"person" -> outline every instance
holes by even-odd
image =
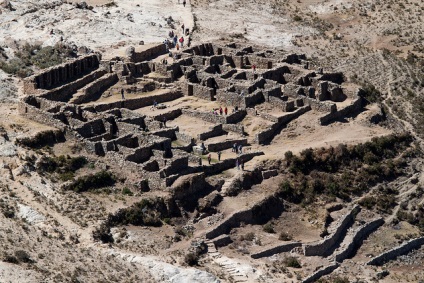
[[[240,94],[240,96],[244,96],[244,91],[242,90]]]
[[[228,111],[227,107],[225,107],[224,110],[225,115],[227,115]]]
[[[179,39],[180,45],[181,43],[181,48],[183,48],[184,42],[184,37],[183,36]]]
[[[255,74],[256,70],[256,66],[254,63],[252,66],[253,73]]]
[[[167,120],[166,117],[163,117],[163,123],[165,128],[166,128],[166,124]]]
[[[221,157],[221,151],[218,151],[217,153],[218,157],[218,161],[220,161]]]
[[[207,160],[208,159],[209,166],[211,163],[211,154],[209,153]]]
[[[185,27],[183,23],[181,27],[182,29],[182,34],[184,34]]]
[[[241,168],[243,172],[244,170],[244,163],[242,159],[240,162],[241,164]]]
[[[177,42],[176,47],[177,52],[179,49],[179,44]]]
[[[121,88],[121,97],[123,101],[125,98],[124,94],[124,90],[125,89]]]
[[[220,115],[224,114],[223,113],[223,110],[221,106],[219,110]]]
[[[174,46],[178,45],[177,44],[178,38],[176,34],[175,34],[173,38]]]
[[[184,8],[186,4],[186,1],[184,0],[183,3]]]
[[[241,143],[238,147],[238,153],[241,154],[242,154],[242,145]]]
[[[233,145],[232,152],[236,152],[237,144],[238,143],[234,143]]]
[[[202,141],[201,146],[202,151],[205,151],[206,149],[206,148],[203,142]]]

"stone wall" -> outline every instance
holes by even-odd
[[[357,113],[362,110],[363,101],[361,97],[357,97],[351,104],[335,112],[333,112],[329,114],[319,118],[319,123],[322,125],[326,125],[338,119],[341,119],[347,116]]]
[[[324,112],[335,113],[337,110],[337,108],[336,104],[330,102],[326,102],[320,101],[316,99],[307,97],[303,97],[303,103],[306,105],[310,105],[313,111],[314,110],[320,112]]]
[[[227,234],[234,228],[239,227],[241,222],[248,224],[261,223],[265,222],[275,215],[280,215],[284,208],[282,201],[278,198],[273,195],[266,198],[248,209],[236,212],[228,216],[219,224],[210,230],[205,235],[207,239],[212,239],[217,237],[223,234]]]
[[[220,142],[212,143],[206,145],[208,151],[211,152],[216,152],[224,150],[232,147],[235,142],[238,145],[242,144],[240,145],[246,146],[247,144],[247,139],[236,139],[234,140],[228,140]]]
[[[304,256],[327,256],[332,253],[332,249],[337,243],[342,236],[343,238],[346,233],[347,229],[353,224],[356,214],[360,211],[360,208],[357,204],[353,209],[342,218],[334,233],[328,236],[323,240],[315,244],[304,244],[303,246]]]
[[[203,112],[192,110],[187,109],[183,109],[182,112],[183,114],[188,116],[197,118],[214,124],[227,124],[227,123],[231,124],[236,123],[240,121],[245,117],[247,113],[243,110],[237,111],[234,113],[227,115],[228,116],[222,115],[218,115],[214,114],[211,112]]]
[[[299,247],[303,244],[297,242],[294,242],[290,243],[286,243],[275,246],[259,252],[251,254],[251,257],[254,259],[273,256],[273,255],[285,252],[288,252],[292,250],[294,248]]]
[[[67,83],[88,73],[98,68],[99,67],[100,55],[98,54],[91,54],[50,68],[43,70],[39,73],[38,73],[25,79],[24,78],[23,89],[24,94],[28,95],[36,93],[38,89],[50,89],[61,85]]]
[[[291,113],[285,115],[278,118],[278,122],[276,122],[273,124],[267,129],[258,133],[255,138],[255,142],[259,144],[262,144],[270,140],[275,134],[277,130],[283,126],[283,124],[286,124],[303,114],[312,109],[308,106],[304,106]]]
[[[53,101],[60,101],[65,102],[69,100],[72,96],[72,94],[76,93],[79,89],[92,82],[106,73],[106,71],[102,69],[94,71],[87,75],[81,78],[79,78],[73,81],[50,90],[41,92],[39,96],[47,99]]]
[[[204,141],[210,138],[226,134],[227,133],[223,130],[223,126],[222,124],[218,124],[218,125],[211,126],[208,131],[202,133],[197,135],[197,139],[200,140]]]
[[[238,134],[242,136],[244,135],[244,126],[239,124],[223,124],[222,127],[224,131],[229,132],[233,132]]]
[[[338,263],[334,263],[334,264],[329,265],[320,269],[314,273],[303,280],[302,283],[310,283],[315,282],[320,278],[331,273],[336,269],[340,266],[339,265]]]
[[[384,220],[383,218],[379,218],[369,222],[358,228],[348,246],[340,252],[335,255],[335,261],[340,262],[341,262],[347,258],[353,256],[353,255],[361,244],[362,242],[365,238],[379,227],[384,224]]]
[[[104,91],[110,87],[118,82],[118,75],[114,74],[108,74],[99,78],[92,83],[88,84],[77,92],[69,102],[69,103],[80,104],[89,102],[98,99]]]
[[[83,107],[87,110],[98,112],[102,112],[116,108],[124,108],[132,110],[148,106],[152,106],[155,100],[158,103],[162,103],[174,100],[178,98],[182,97],[182,93],[177,90],[176,91],[172,91],[165,93],[152,96],[143,96],[138,98],[130,99],[109,103],[102,103],[92,106]]]
[[[131,62],[137,63],[145,61],[150,60],[164,54],[166,54],[166,48],[164,44],[159,44],[157,45],[149,48],[145,50],[139,52],[135,52],[135,51],[130,54],[126,55],[130,55],[125,58]]]
[[[376,266],[382,265],[387,262],[401,255],[407,254],[408,253],[412,250],[414,249],[418,249],[422,246],[424,245],[424,237],[420,237],[420,238],[413,239],[401,245],[383,253],[375,257],[368,262],[367,261],[367,265],[378,265]]]

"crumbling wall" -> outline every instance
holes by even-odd
[[[273,255],[285,252],[288,252],[297,247],[300,247],[302,244],[298,242],[292,242],[290,243],[286,243],[275,246],[259,252],[251,254],[251,257],[254,259],[273,256]]]
[[[367,261],[367,265],[378,265],[376,266],[382,265],[387,262],[401,255],[408,254],[411,250],[420,248],[424,243],[424,237],[420,237],[420,238],[413,239],[401,245],[383,253],[375,257],[368,262]]]
[[[375,219],[370,222],[365,224],[357,229],[357,230],[354,234],[351,241],[347,247],[343,250],[337,254],[335,255],[335,259],[337,262],[341,262],[347,258],[353,255],[353,254],[357,249],[365,238],[379,227],[384,224],[384,219],[382,218],[377,218],[379,219]]]
[[[336,269],[340,266],[339,265],[338,263],[334,263],[334,264],[329,265],[320,269],[314,273],[303,280],[302,283],[310,283],[315,282],[320,278],[331,273]]]
[[[352,114],[357,113],[362,109],[363,102],[361,97],[358,96],[351,104],[337,111],[330,113],[329,114],[319,118],[319,123],[322,125],[326,125],[330,123],[335,120],[340,119]]]
[[[283,125],[288,123],[294,119],[312,109],[308,106],[304,106],[304,107],[299,108],[293,112],[285,115],[278,118],[278,122],[273,123],[272,125],[265,130],[258,133],[255,137],[255,142],[259,144],[262,144],[268,141],[275,135],[276,131],[282,127]],[[271,116],[267,118],[271,119]]]
[[[356,204],[353,209],[342,218],[334,233],[328,236],[323,240],[315,244],[304,244],[303,246],[304,256],[327,256],[331,254],[333,248],[337,243],[342,236],[343,238],[346,233],[347,229],[353,224],[356,214],[360,211],[360,207]]]

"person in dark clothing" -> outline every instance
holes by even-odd
[[[221,151],[218,151],[217,156],[218,154],[218,161],[220,161],[221,157]]]
[[[121,97],[123,101],[125,98],[124,93],[124,89],[121,89]]]
[[[165,116],[163,119],[164,128],[165,127],[166,129],[166,124],[167,120]]]
[[[184,8],[186,4],[186,1],[184,0],[183,3]]]
[[[211,154],[209,154],[208,157],[208,162],[210,166],[211,163]]]

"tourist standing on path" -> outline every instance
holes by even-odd
[[[180,45],[181,43],[181,48],[183,48],[184,42],[184,37],[182,37],[179,39]]]
[[[209,153],[208,158],[208,162],[210,166],[211,163],[211,154]]]
[[[182,29],[182,33],[184,36],[185,27],[183,23],[181,27]]]
[[[183,3],[184,8],[186,4],[186,1],[184,0]]]
[[[124,94],[124,90],[122,87],[121,92],[121,97],[123,101],[125,98]]]
[[[178,36],[175,34],[173,38],[174,46],[176,47],[177,46]]]
[[[256,66],[254,63],[252,66],[253,74],[255,74],[256,70]]]
[[[228,111],[227,107],[225,107],[224,110],[225,115],[227,115]]]
[[[223,113],[223,110],[221,106],[219,110],[220,115],[224,114]]]
[[[242,154],[242,144],[240,144],[238,148],[238,153],[241,154]]]
[[[167,120],[166,117],[163,117],[163,123],[165,128],[166,128],[166,124]]]
[[[221,151],[218,151],[217,153],[218,157],[218,161],[222,160],[221,159]]]

